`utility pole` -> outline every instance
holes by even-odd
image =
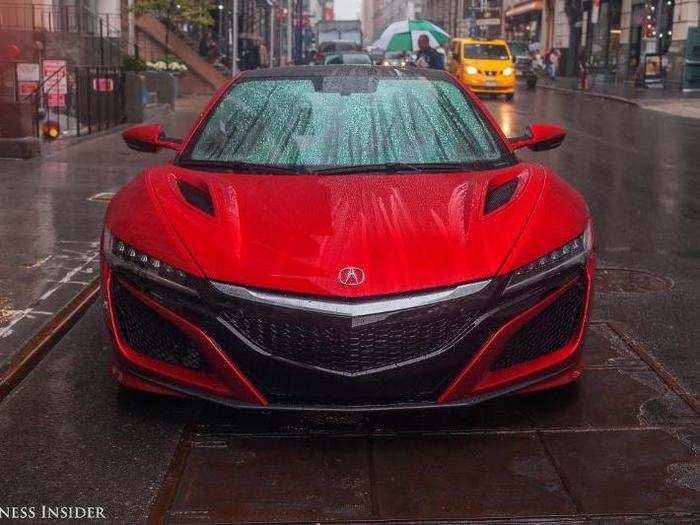
[[[232,28],[231,61],[231,68],[232,76],[238,75],[238,0],[232,0]]]
[[[292,41],[293,33],[292,21],[293,13],[292,15],[293,5],[293,0],[288,0],[287,4],[288,6],[287,31],[287,52],[286,56],[288,66],[291,62],[292,53],[293,47]]]
[[[268,54],[269,58],[269,66],[274,68],[274,47],[275,43],[274,36],[275,27],[274,25],[274,21],[276,13],[276,9],[274,5],[270,7],[270,27],[269,50]]]

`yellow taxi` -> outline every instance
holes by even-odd
[[[475,38],[456,38],[451,40],[449,71],[464,82],[476,93],[504,94],[507,100],[512,100],[515,92],[515,69],[512,55],[505,40],[497,39],[488,40]]]

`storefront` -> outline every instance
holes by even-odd
[[[531,0],[513,5],[505,11],[505,31],[507,39],[525,42],[539,42],[541,33],[543,0]]]
[[[583,36],[587,41],[582,43],[585,47],[592,73],[603,75],[606,81],[613,82],[616,74],[620,48],[621,24],[621,0],[592,0],[584,4],[588,14],[586,18],[588,22],[586,31]],[[586,38],[589,34],[591,38]]]

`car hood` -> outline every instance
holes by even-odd
[[[542,168],[528,164],[519,164],[506,169],[465,173],[425,174],[421,173],[310,176],[300,175],[228,174],[194,171],[174,166],[154,168],[147,173],[146,180],[177,236],[205,277],[212,280],[281,291],[351,298],[403,293],[448,286],[492,277],[498,273],[515,242],[522,232],[542,189],[544,176]],[[489,191],[516,176],[520,181],[517,191],[509,203],[487,216],[484,212],[484,202]],[[214,210],[213,216],[188,203],[181,192],[178,180],[209,191]],[[339,273],[345,266],[363,269],[365,280],[360,286],[347,286],[339,283]]]

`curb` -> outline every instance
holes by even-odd
[[[12,360],[0,373],[0,403],[4,400],[12,391],[41,361],[82,316],[96,299],[99,293],[99,276],[86,285],[80,292],[33,335],[22,347]]]
[[[641,107],[637,101],[630,99],[613,95],[588,91],[583,91],[560,87],[559,86],[543,85],[538,83],[537,86],[539,88],[562,92],[573,93],[581,95],[600,98],[627,104],[634,107]]]

